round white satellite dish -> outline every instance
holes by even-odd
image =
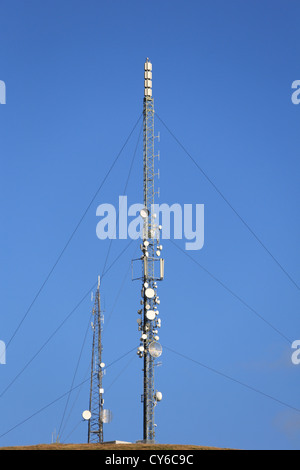
[[[162,393],[158,391],[155,393],[155,398],[157,402],[158,400],[158,402],[162,400]]]
[[[82,415],[83,419],[88,421],[89,419],[90,421],[91,416],[91,412],[88,410],[84,410],[86,411],[83,411]]]
[[[161,356],[162,352],[162,348],[161,344],[155,341],[149,345],[149,352],[152,357],[157,358]]]
[[[148,217],[149,213],[148,209],[147,208],[143,208],[142,210],[141,208],[140,215],[141,217],[145,219],[146,218]]]
[[[155,296],[155,292],[154,289],[153,289],[149,287],[145,290],[145,296],[150,299],[151,299]]]
[[[154,310],[148,310],[146,313],[146,318],[151,321],[155,319],[156,315]]]

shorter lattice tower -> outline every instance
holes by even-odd
[[[104,391],[102,383],[105,365],[102,361],[102,353],[103,349],[102,344],[102,330],[103,316],[101,311],[100,292],[100,277],[98,277],[98,284],[94,301],[92,327],[93,333],[92,350],[91,371],[90,392],[89,409],[85,413],[84,419],[88,419],[88,443],[92,442],[103,443],[103,410],[104,402],[103,395]]]

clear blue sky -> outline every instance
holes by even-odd
[[[300,78],[299,2],[271,0],[139,1],[3,0],[0,9],[0,77],[7,85],[7,105],[0,105],[1,209],[0,252],[0,339],[8,343],[143,109],[143,62],[148,56],[153,63],[153,87],[156,111],[207,174],[296,282],[300,283],[299,258],[299,187],[300,107],[291,104],[291,83]],[[167,276],[159,288],[162,325],[160,343],[299,409],[299,367],[291,365],[291,345],[169,242],[163,242]],[[248,449],[300,449],[300,413],[253,392],[165,349],[156,379],[157,388],[163,393],[163,401],[156,407],[157,442],[195,444]],[[189,159],[157,118],[156,131],[160,131],[160,203],[205,203],[205,245],[201,251],[188,253],[290,340],[300,339],[299,292]],[[103,269],[109,242],[96,239],[96,207],[103,202],[115,204],[123,192],[138,134],[137,129],[45,286],[7,350],[7,365],[0,365],[0,393],[10,384],[87,292]],[[92,306],[89,295],[0,399],[1,435],[70,389]],[[140,284],[131,282],[129,272],[119,297],[119,290],[138,246],[133,243],[102,281],[102,302],[105,309],[104,358],[107,365],[140,343],[136,320],[140,296]],[[109,368],[105,377],[105,405],[113,411],[114,421],[105,427],[105,440],[116,439],[134,441],[142,438],[142,361],[133,353]],[[50,442],[52,432],[60,426],[66,400],[60,400],[0,439],[0,446]],[[71,412],[61,439],[70,442],[86,442],[87,428],[81,421],[81,412],[88,407],[88,384],[84,385],[73,407],[77,392],[72,393],[67,415]],[[142,201],[142,148],[140,143],[127,193],[130,204]],[[74,384],[86,379],[90,363],[91,335],[89,331]],[[113,241],[108,266],[126,245],[126,241]]]

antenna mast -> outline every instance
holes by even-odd
[[[143,116],[143,199],[144,207],[140,213],[143,219],[143,244],[141,245],[143,270],[142,281],[142,298],[141,303],[143,307],[139,312],[142,318],[138,318],[139,329],[142,333],[141,338],[141,344],[138,350],[138,355],[144,360],[143,377],[143,393],[142,397],[143,407],[143,441],[150,442],[155,442],[155,434],[154,409],[157,403],[162,398],[162,394],[154,389],[154,373],[155,359],[161,355],[162,349],[158,341],[157,328],[161,327],[158,308],[160,302],[157,292],[157,281],[163,280],[164,260],[159,257],[162,247],[159,243],[161,226],[156,225],[154,209],[155,197],[155,177],[156,177],[154,161],[156,156],[154,152],[154,101],[152,95],[152,64],[147,57],[144,67],[144,93]]]
[[[101,314],[100,301],[100,275],[98,278],[98,284],[95,296],[93,311],[93,320],[92,324],[93,334],[92,353],[91,370],[90,393],[89,409],[90,413],[90,418],[88,421],[88,443],[96,442],[97,443],[103,443],[103,422],[102,418],[104,401],[103,396],[104,391],[102,387],[103,369],[105,366],[102,362],[102,324],[103,318]]]

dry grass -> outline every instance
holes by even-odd
[[[191,445],[155,444],[103,444],[42,444],[30,446],[26,446],[4,447],[0,448],[0,450],[69,450],[94,450],[127,451],[156,451],[167,450],[174,451],[172,450],[181,451],[186,450],[190,451],[203,450],[228,450],[216,448]]]

